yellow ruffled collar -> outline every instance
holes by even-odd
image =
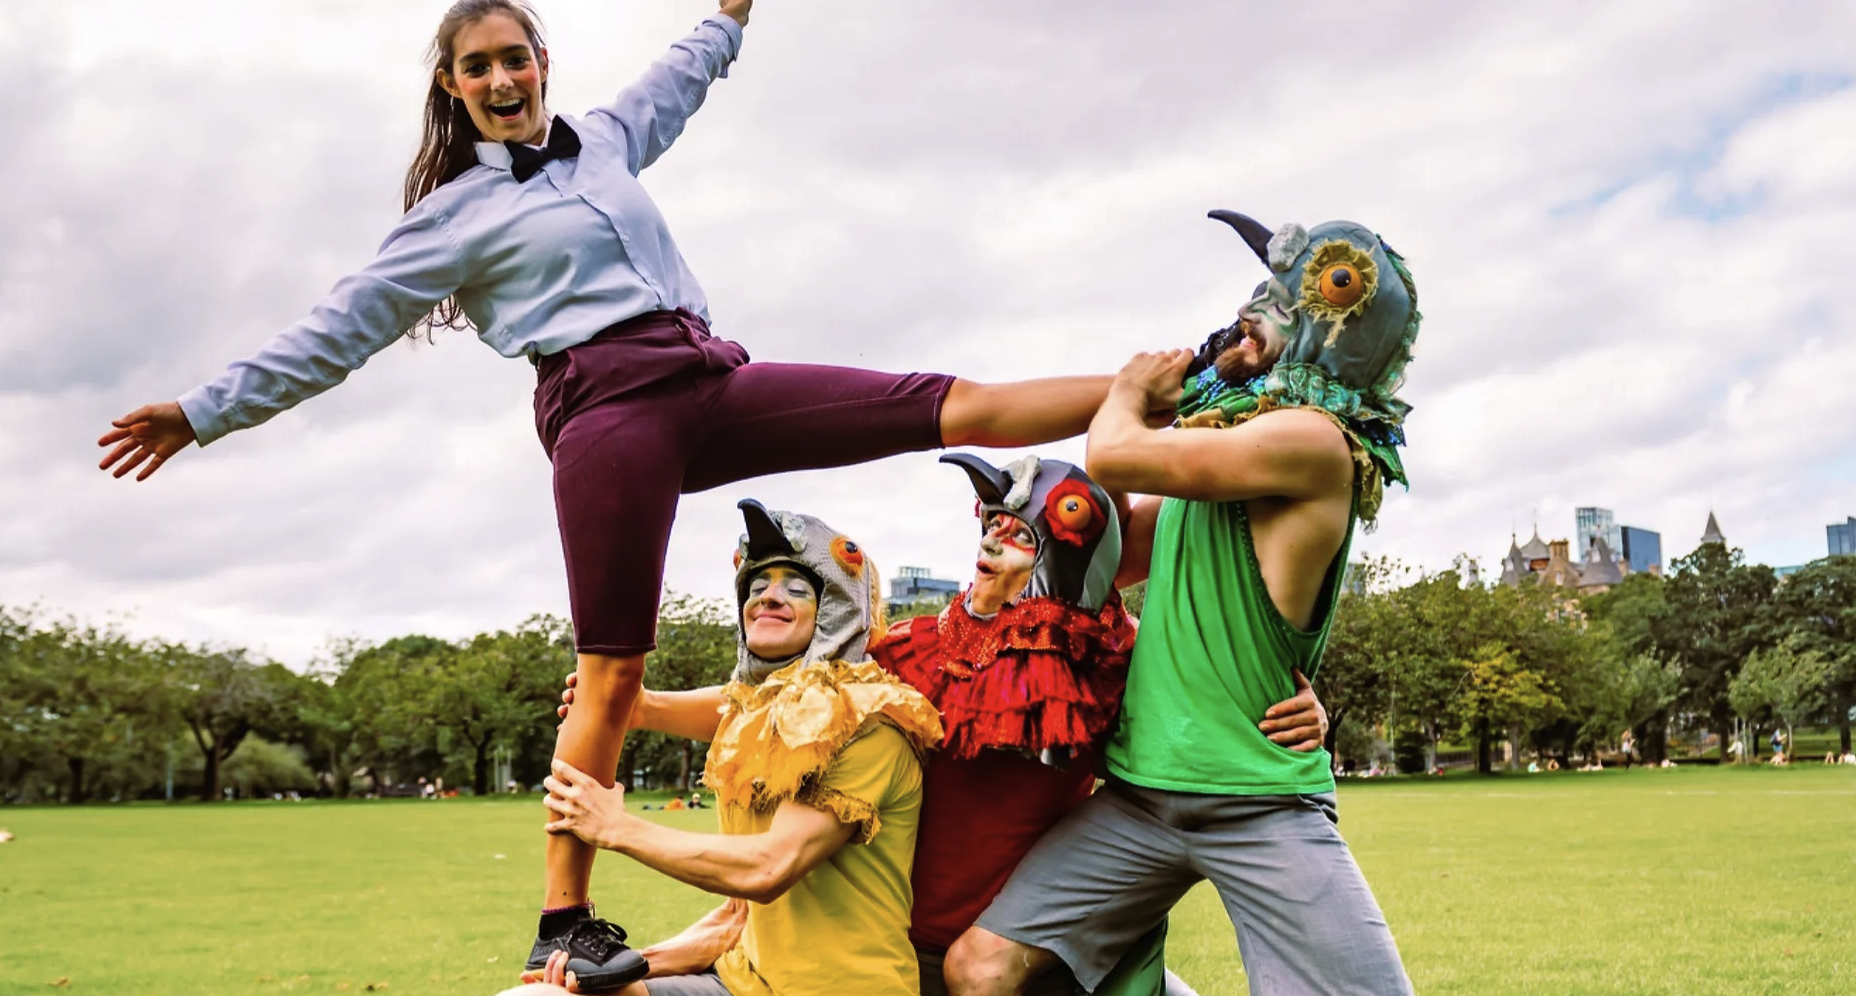
[[[717,795],[718,805],[766,809],[811,788],[841,750],[873,722],[887,722],[903,733],[919,756],[941,742],[943,731],[938,710],[920,693],[870,661],[856,664],[800,661],[775,672],[756,685],[733,680],[723,688],[727,701],[717,733],[709,751],[703,780]]]

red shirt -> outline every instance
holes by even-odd
[[[986,909],[1031,847],[1061,818],[1090,795],[1095,783],[1093,758],[1077,757],[1066,771],[1014,752],[988,749],[975,759],[959,759],[943,754],[932,755],[925,766],[919,834],[912,878],[914,897],[910,938],[920,947],[945,951]]]
[[[992,619],[978,620],[957,604],[939,616],[906,620],[869,649],[882,666],[922,692],[942,712],[947,738],[923,765],[923,798],[914,868],[911,940],[925,949],[946,950],[987,908],[1034,843],[1094,790],[1096,750],[1119,709],[1134,630],[1117,597],[1093,614],[1046,599],[1031,599],[1009,606]],[[1069,767],[1059,770],[1035,760],[1036,751],[1058,748],[1075,753]]]

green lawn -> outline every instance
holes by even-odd
[[[1355,783],[1342,788],[1343,827],[1384,907],[1420,993],[1477,994],[1856,994],[1856,769],[1813,766],[1790,769],[1638,771]],[[0,809],[0,823],[19,837],[0,846],[0,993],[245,994],[356,992],[384,983],[389,994],[488,994],[512,981],[531,934],[540,878],[540,809],[532,800],[462,800]],[[606,855],[597,874],[596,898],[643,940],[671,932],[709,907],[711,899]],[[1200,890],[1174,920],[1170,959],[1207,996],[1244,992],[1230,929],[1213,895]],[[666,814],[681,826],[708,828],[713,813]]]

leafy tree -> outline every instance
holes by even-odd
[[[82,803],[97,795],[133,795],[148,774],[147,743],[164,743],[170,719],[143,649],[116,630],[82,626],[70,620],[45,621],[33,613],[7,613],[0,625],[0,680],[0,709],[5,717],[6,739],[38,770],[15,772],[19,782],[50,783],[52,765],[60,769],[62,785],[54,790],[70,803]]]
[[[1667,709],[1680,693],[1681,669],[1648,653],[1626,655],[1624,647],[1611,641],[1610,635],[1600,628],[1593,631],[1595,650],[1588,667],[1562,687],[1567,691],[1566,715],[1557,723],[1536,734],[1546,740],[1559,739],[1568,755],[1575,749],[1614,742],[1625,730],[1637,730]]]
[[[278,663],[255,663],[243,649],[216,650],[169,645],[158,652],[168,671],[168,689],[174,709],[191,734],[203,757],[200,800],[213,802],[219,798],[223,765],[249,734],[286,727],[295,720],[292,694],[304,679]]]
[[[346,656],[335,661],[340,670],[328,700],[334,725],[320,728],[346,745],[344,757],[369,779],[375,792],[388,793],[414,771],[433,771],[442,765],[435,732],[426,710],[431,679],[445,657],[455,652],[455,646],[431,636],[402,636],[373,647],[346,648]]]
[[[441,749],[457,743],[467,755],[473,792],[480,795],[490,793],[491,748],[500,745],[514,747],[527,737],[544,736],[550,729],[561,676],[574,665],[571,644],[563,645],[557,628],[533,619],[518,631],[478,635],[468,643],[427,659],[434,665],[417,693],[418,708],[441,736]]]
[[[1794,725],[1819,705],[1836,667],[1819,651],[1804,648],[1804,640],[1793,639],[1779,645],[1754,651],[1729,686],[1728,698],[1735,713],[1746,722],[1749,742],[1758,737],[1758,718],[1765,714],[1785,727],[1789,744]],[[1750,760],[1751,750],[1742,752],[1742,760]]]
[[[358,746],[362,725],[353,697],[353,682],[345,685],[339,682],[353,660],[368,648],[366,644],[354,639],[341,639],[331,643],[327,656],[313,663],[306,682],[300,687],[296,702],[298,739],[311,766],[320,766],[331,794],[344,799],[351,793],[352,773],[359,763]]]
[[[1814,561],[1785,579],[1773,596],[1773,635],[1820,654],[1830,665],[1825,698],[1831,722],[1839,731],[1839,753],[1851,752],[1851,711],[1856,702],[1856,556],[1843,555]]]
[[[1391,593],[1392,609],[1404,623],[1392,632],[1385,648],[1395,679],[1388,710],[1394,725],[1408,724],[1422,733],[1426,742],[1425,769],[1433,766],[1435,746],[1445,735],[1463,726],[1459,700],[1469,664],[1484,646],[1507,643],[1508,632],[1496,614],[1490,592],[1461,564],[1455,569],[1423,577]]]
[[[1340,738],[1344,723],[1366,729],[1387,717],[1397,682],[1397,663],[1409,644],[1406,631],[1410,623],[1403,617],[1398,600],[1390,593],[1394,579],[1404,571],[1396,562],[1382,558],[1368,560],[1354,573],[1352,587],[1342,595],[1314,683],[1317,694],[1329,714],[1330,723],[1326,747],[1338,760],[1342,752]]]
[[[316,777],[306,762],[304,752],[300,746],[273,743],[255,734],[245,738],[223,766],[221,780],[244,797],[260,797],[283,792],[313,792],[316,787]]]
[[[1515,651],[1491,642],[1480,648],[1464,662],[1461,689],[1456,706],[1466,729],[1476,740],[1478,772],[1486,774],[1492,771],[1492,747],[1495,731],[1531,724],[1562,705],[1554,683],[1539,670],[1528,666]]]
[[[1631,728],[1647,763],[1661,763],[1666,757],[1668,710],[1678,700],[1682,686],[1682,668],[1667,658],[1667,650],[1657,641],[1657,632],[1670,612],[1663,576],[1637,572],[1604,592],[1582,598],[1580,608],[1591,621],[1603,651],[1594,672],[1574,690],[1574,711],[1581,719],[1573,736],[1608,740]]]
[[[1672,572],[1663,587],[1665,610],[1651,620],[1650,631],[1657,655],[1681,668],[1682,687],[1673,707],[1707,718],[1712,729],[1726,733],[1734,717],[1727,692],[1741,665],[1755,651],[1777,642],[1766,622],[1778,582],[1770,566],[1745,564],[1742,551],[1711,542],[1672,562]],[[1655,740],[1646,739],[1646,760],[1660,760],[1666,752],[1666,716],[1651,725]]]
[[[1511,743],[1515,748],[1512,762],[1517,762],[1524,732],[1557,721],[1567,714],[1569,692],[1587,682],[1599,659],[1602,649],[1591,631],[1585,616],[1569,601],[1561,588],[1529,583],[1515,588],[1495,587],[1489,589],[1496,603],[1497,614],[1507,628],[1507,646],[1515,655],[1517,664],[1532,673],[1545,697],[1536,699],[1525,693],[1522,685],[1511,686],[1518,698],[1506,705],[1503,713],[1509,725]],[[1588,739],[1585,745],[1595,749],[1596,743]]]

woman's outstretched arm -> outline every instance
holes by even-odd
[[[680,135],[690,117],[700,108],[713,81],[726,76],[727,68],[738,55],[752,0],[724,0],[719,13],[706,19],[693,33],[672,45],[671,49],[617,96],[612,103],[595,109],[586,116],[586,123],[625,145],[629,171],[635,175],[658,159]]]

